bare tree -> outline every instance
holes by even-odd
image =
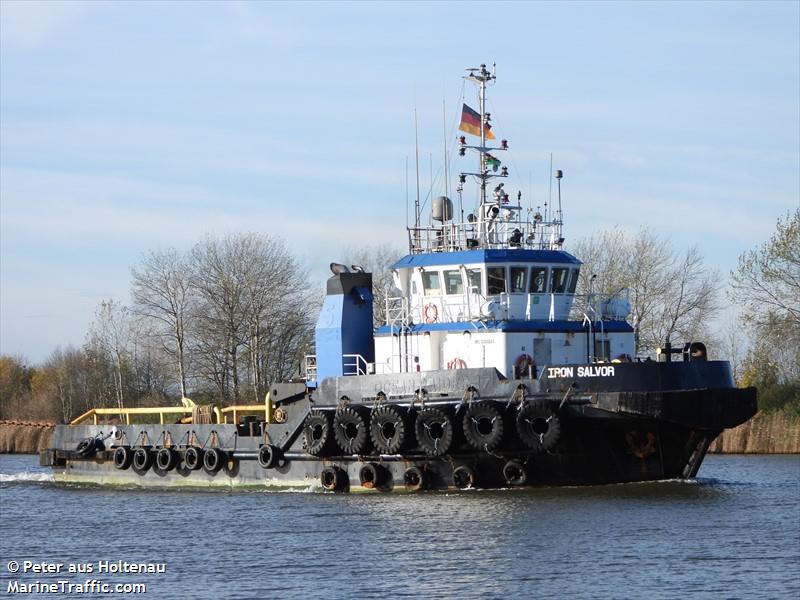
[[[132,336],[130,314],[126,307],[113,300],[109,300],[100,302],[95,314],[95,320],[91,325],[88,337],[88,345],[90,349],[94,350],[100,359],[109,358],[113,367],[113,376],[115,401],[119,408],[123,408],[125,401],[123,371],[127,366],[129,355],[129,344]]]
[[[650,351],[676,336],[690,341],[709,334],[705,324],[717,305],[719,274],[714,270],[706,267],[696,247],[691,247],[680,253],[673,249],[667,240],[644,228],[633,237],[618,228],[601,232],[577,242],[573,249],[575,255],[584,262],[577,290],[578,295],[585,297],[590,293],[611,296],[627,289],[631,303],[631,320],[634,327],[637,351]]]
[[[144,256],[138,268],[132,268],[132,296],[134,303],[133,311],[148,319],[155,327],[155,332],[162,341],[162,350],[173,358],[177,373],[181,396],[187,397],[187,326],[192,314],[192,309],[195,299],[192,294],[192,279],[189,266],[185,256],[173,248],[159,252],[152,251]]]

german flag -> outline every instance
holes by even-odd
[[[465,104],[463,104],[462,115],[459,130],[477,136],[481,136],[481,118],[478,113]],[[491,131],[490,125],[486,124],[485,129],[486,138],[491,140],[496,138]]]

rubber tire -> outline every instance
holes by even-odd
[[[115,468],[119,470],[127,470],[131,465],[133,461],[133,457],[134,453],[129,446],[119,446],[114,450],[113,459]]]
[[[202,448],[191,446],[184,451],[183,456],[184,464],[188,470],[198,470],[203,467],[204,451]]]
[[[524,406],[518,413],[516,420],[516,427],[519,437],[523,444],[535,453],[547,452],[553,448],[559,441],[561,430],[561,425],[558,416],[546,405],[539,403],[532,403]],[[544,421],[547,430],[538,434],[534,427],[541,428]]]
[[[386,469],[382,466],[372,462],[368,462],[362,466],[359,471],[359,480],[361,486],[367,489],[372,489],[379,488],[385,482]]]
[[[311,455],[320,456],[326,454],[331,437],[331,421],[329,413],[326,411],[312,410],[306,418],[303,426],[305,439],[307,450]],[[319,436],[315,438],[314,431],[321,427]]]
[[[88,458],[92,456],[95,452],[96,444],[96,438],[92,437],[88,437],[90,438],[85,438],[78,443],[76,450],[79,455],[84,458]]]
[[[270,444],[265,444],[260,447],[258,455],[258,461],[261,467],[265,469],[271,469],[277,466],[279,461],[281,452],[277,446]]]
[[[177,451],[171,448],[161,447],[156,454],[155,464],[158,469],[162,471],[171,471],[177,466],[179,458]]]
[[[527,470],[524,464],[519,459],[512,459],[505,463],[502,469],[502,475],[507,485],[514,486],[520,486],[525,484],[527,480]]]
[[[449,451],[453,441],[454,434],[453,421],[444,411],[437,408],[430,407],[424,409],[418,413],[415,423],[415,431],[417,442],[426,455],[435,457],[444,455]],[[442,429],[442,435],[437,438],[432,435],[431,428],[435,425],[439,425]]]
[[[412,466],[407,469],[404,473],[404,483],[407,491],[420,491],[425,489],[427,483],[424,471],[418,467]]]
[[[203,468],[206,473],[213,475],[219,472],[224,467],[227,460],[227,457],[222,449],[216,448],[212,448],[205,451],[203,458]]]
[[[397,454],[406,444],[408,433],[408,429],[405,415],[406,413],[398,407],[390,405],[385,405],[377,408],[373,413],[370,420],[370,437],[375,448],[380,452],[386,454]],[[384,434],[384,427],[388,424],[393,424],[395,429],[393,435],[388,439]]]
[[[368,448],[369,436],[367,419],[363,413],[364,411],[352,406],[348,406],[336,411],[333,421],[333,427],[334,437],[339,448],[346,454],[363,454]],[[356,429],[356,436],[351,438],[347,436],[346,430],[353,425]]]
[[[470,446],[478,450],[491,451],[497,448],[503,442],[504,422],[502,415],[493,402],[483,401],[470,404],[467,408],[462,420],[462,428],[466,439]],[[484,419],[491,421],[491,431],[487,434],[482,434],[479,428],[479,422]]]
[[[132,463],[133,469],[139,473],[143,473],[149,470],[153,464],[154,460],[154,454],[150,448],[138,447],[134,452]]]
[[[328,491],[339,491],[345,488],[347,477],[345,472],[340,467],[329,466],[322,469],[320,476],[320,482],[323,488]]]
[[[453,470],[453,485],[459,489],[467,489],[475,486],[476,479],[476,475],[473,469],[465,465],[460,465]]]

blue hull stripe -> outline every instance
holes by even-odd
[[[456,252],[418,254],[419,255],[408,255],[391,266],[396,269],[423,266],[455,265],[482,263],[563,263],[580,266],[582,262],[567,252],[554,250],[504,249],[488,249],[486,250],[472,250]]]
[[[578,321],[484,321],[485,329],[482,325],[476,326],[471,322],[416,324],[410,326],[405,330],[411,333],[423,333],[427,331],[440,331],[461,332],[466,331],[478,333],[486,331],[511,333],[524,332],[585,332],[589,329]],[[624,321],[602,321],[602,331],[610,333],[633,332],[632,326]],[[383,336],[398,333],[399,329],[384,325],[376,330],[376,335]],[[600,322],[593,324],[596,332],[601,330]]]

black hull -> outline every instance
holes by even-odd
[[[723,429],[744,422],[756,412],[755,389],[738,390],[732,386],[726,364],[708,362],[680,371],[682,364],[617,365],[613,377],[567,381],[544,375],[536,380],[504,380],[491,368],[389,376],[348,377],[328,380],[316,391],[299,393],[287,387],[282,399],[277,385],[278,404],[287,416],[284,423],[236,425],[142,425],[116,426],[124,435],[116,443],[135,448],[144,444],[153,453],[169,439],[178,459],[170,470],[114,466],[112,449],[80,454],[76,450],[81,441],[108,432],[110,425],[58,426],[53,449],[41,453],[42,464],[52,465],[57,482],[152,487],[234,487],[325,489],[339,491],[401,491],[538,486],[577,486],[694,478],[710,444]],[[379,453],[368,443],[356,453],[344,453],[333,441],[333,436],[311,455],[304,425],[310,412],[326,415],[329,424],[344,405],[363,410],[366,427],[376,406],[393,406],[409,425],[404,445],[395,454]],[[452,445],[436,457],[414,433],[414,423],[423,408],[435,408],[447,417],[453,436]],[[502,436],[480,450],[468,430],[478,402],[491,406],[503,423]],[[184,453],[188,445],[220,448],[224,460],[219,471],[187,468]],[[533,411],[527,424],[539,423],[535,441],[518,426],[521,410]],[[275,452],[274,465],[258,461],[259,449],[268,443]],[[639,367],[648,371],[650,386],[646,384]],[[666,376],[679,371],[678,379]],[[654,378],[654,368],[663,370]]]

